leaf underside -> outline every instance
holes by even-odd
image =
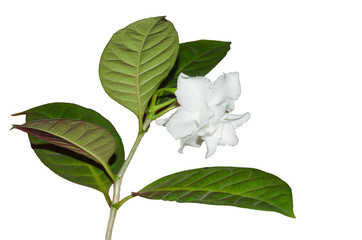
[[[57,146],[29,134],[29,139],[33,149],[39,158],[47,167],[60,176],[72,182],[93,188],[100,191],[106,195],[108,195],[108,191],[113,182],[101,165],[94,161],[82,155],[66,149]],[[91,122],[101,126],[109,131],[115,140],[117,149],[109,161],[113,174],[117,174],[124,161],[124,150],[122,140],[113,126],[108,120],[95,111],[75,104],[65,103],[48,103],[25,111],[15,115],[26,114],[26,122],[30,122],[45,119],[76,119]]]
[[[217,205],[225,205],[251,209],[277,212],[290,217],[295,217],[293,211],[292,193],[289,185],[274,175],[255,169],[249,168],[225,167],[211,167],[207,168],[195,169],[176,173],[162,178],[152,183],[133,195],[151,199],[159,199],[183,203],[187,202]]]
[[[167,21],[164,17],[157,17],[140,20],[115,33],[105,48],[100,61],[99,74],[102,85],[107,94],[113,99],[136,114],[139,119],[143,118],[144,113],[148,103],[153,94],[172,68],[176,60],[178,49],[178,35],[171,22]]]
[[[107,164],[109,159],[113,154],[115,150],[115,142],[112,135],[107,130],[100,126],[86,121],[70,119],[49,119],[45,120],[39,120],[26,123],[22,125],[16,125],[14,127],[60,147],[64,148],[85,156],[101,164]]]

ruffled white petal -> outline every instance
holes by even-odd
[[[188,110],[193,113],[199,111],[202,107],[207,101],[207,100],[211,94],[211,90],[212,86],[210,80],[204,77],[190,77],[182,73],[178,77],[177,89],[175,93],[177,100],[180,105]]]
[[[208,104],[209,113],[210,112],[214,118],[219,119],[224,115],[226,110],[225,107],[226,106],[221,105],[217,105],[211,106],[213,105],[209,106]]]
[[[235,129],[230,123],[226,123],[222,125],[222,132],[221,137],[219,143],[219,145],[223,146],[228,145],[233,146],[237,145],[239,139],[238,138],[236,134]]]
[[[227,102],[226,107],[225,107],[227,112],[230,112],[234,110],[235,108],[234,101],[231,99],[230,98]]]
[[[157,125],[159,125],[164,126],[166,123],[170,118],[163,118],[161,119],[156,119],[156,121],[155,121]]]
[[[206,105],[204,105],[199,112],[195,113],[197,114],[198,124],[200,129],[201,128],[210,124],[210,120],[213,119],[214,115],[210,108]]]
[[[229,114],[228,113],[223,116],[221,120],[222,122],[231,123],[234,128],[235,129],[239,127],[244,123],[248,121],[250,118],[250,112],[249,114],[248,112],[241,115]]]
[[[222,135],[222,127],[218,127],[215,132],[211,135],[204,138],[207,148],[207,152],[205,158],[209,158],[211,156],[216,152],[217,146],[218,145]]]
[[[191,135],[186,137],[182,139],[181,138],[180,145],[180,149],[178,151],[179,153],[183,153],[183,148],[186,146],[200,147],[203,141],[203,139],[197,135]]]
[[[239,80],[239,76],[237,72],[233,72],[233,73],[224,74],[219,77],[213,84],[213,85],[212,89],[213,93],[208,103],[210,105],[223,105],[229,109],[228,111],[232,111],[234,109],[233,102],[234,101],[238,99],[241,93],[240,83]]]
[[[209,106],[205,105],[199,114],[199,127],[196,134],[202,137],[208,136],[214,133],[216,129],[218,122],[220,118],[224,113],[225,109],[221,107],[212,107],[210,108]]]
[[[164,124],[164,125],[170,133],[175,139],[180,139],[190,135],[197,129],[196,116],[185,109],[183,108],[179,108]]]

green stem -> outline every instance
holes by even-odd
[[[134,197],[136,196],[130,195],[124,198],[116,204],[112,206],[118,210],[125,202]]]
[[[178,103],[179,102],[175,102],[168,107],[160,112],[153,116],[155,120],[156,119],[160,117],[164,114],[174,109],[179,106]]]
[[[122,179],[124,174],[128,167],[132,159],[137,148],[145,133],[142,129],[142,132],[138,134],[138,135],[134,144],[126,160],[123,164],[120,170],[117,175],[117,178]]]
[[[154,117],[157,111],[170,105],[176,102],[177,101],[176,98],[173,98],[167,101],[160,104],[156,104],[158,96],[159,96],[166,92],[170,93],[174,95],[177,89],[175,88],[160,88],[162,89],[158,89],[153,95],[151,99],[150,103],[148,107],[147,115],[146,115],[148,119],[155,120],[156,118]],[[145,129],[145,128],[146,127],[142,128]]]
[[[120,197],[121,186],[123,177],[134,155],[137,148],[145,133],[146,132],[142,129],[147,129],[150,123],[151,122],[148,122],[144,124],[141,124],[139,133],[138,134],[133,146],[127,158],[123,164],[116,177],[116,179],[113,186],[113,191],[114,189],[113,195],[112,204],[110,208],[110,213],[107,227],[105,240],[111,240],[114,223],[118,208],[125,202],[133,197],[129,196],[125,198],[121,201],[119,201]]]
[[[174,94],[175,94],[175,93],[177,89],[178,88],[163,88],[158,90],[158,95],[159,93],[168,92]]]
[[[113,228],[114,224],[117,211],[117,209],[112,206],[111,205],[110,212],[107,228],[105,240],[111,240]]]
[[[154,107],[154,110],[157,111],[177,101],[176,98],[172,98],[174,99],[171,99],[163,103],[159,104]]]

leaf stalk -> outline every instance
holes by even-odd
[[[122,200],[112,206],[118,210],[125,202],[134,197],[135,197],[134,195],[130,195],[126,197],[122,199]]]
[[[110,164],[102,164],[102,165],[105,169],[107,173],[114,183],[116,181],[116,177],[113,173],[109,165]]]

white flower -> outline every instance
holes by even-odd
[[[214,154],[218,145],[222,146],[227,145],[235,146],[238,142],[238,138],[236,135],[235,129],[239,127],[250,118],[250,114],[235,115],[228,113],[234,110],[234,101],[238,99],[241,93],[238,72],[222,74],[212,85],[209,79],[202,77],[190,77],[181,73],[178,79],[176,95],[178,103],[181,105],[176,112],[168,118],[157,120],[157,124],[165,126],[172,136],[176,139],[180,139],[180,148],[179,152],[182,153],[183,148],[186,146],[200,147],[204,140],[207,146],[206,159]]]

